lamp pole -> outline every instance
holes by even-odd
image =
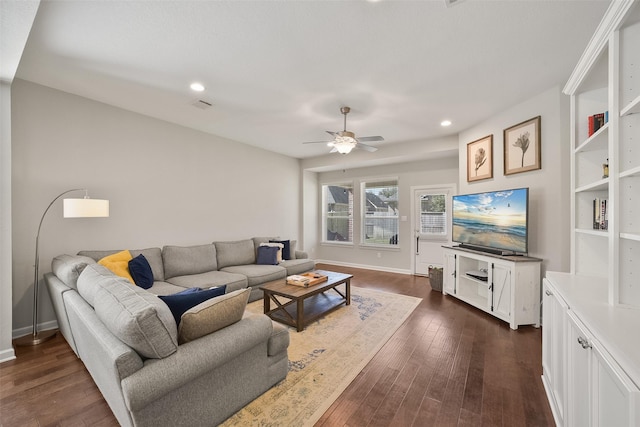
[[[39,239],[41,227],[46,214],[54,203],[63,196],[69,193],[77,191],[89,191],[86,189],[71,189],[60,194],[52,200],[42,215],[39,225],[36,238],[35,249],[34,278],[33,312],[32,320],[33,319],[32,333],[33,334],[18,338],[13,342],[18,346],[38,345],[52,338],[56,335],[57,331],[56,329],[38,332],[37,328],[38,312],[39,280]]]

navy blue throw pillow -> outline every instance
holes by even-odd
[[[274,246],[258,246],[257,262],[255,262],[259,265],[277,265],[277,255],[279,248]]]
[[[130,260],[128,264],[129,271],[136,285],[144,289],[148,289],[152,287],[154,282],[153,273],[149,264],[146,258],[141,254],[136,257]]]
[[[268,242],[273,243],[279,243],[284,245],[282,256],[283,260],[291,260],[290,245],[290,241],[288,240],[271,240]]]
[[[219,296],[224,295],[226,290],[226,285],[215,288],[204,290],[197,288],[190,288],[175,294],[163,296],[159,296],[167,305],[170,309],[173,315],[177,325],[179,325],[182,314],[191,308],[209,299]]]

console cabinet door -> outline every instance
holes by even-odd
[[[508,322],[511,320],[512,292],[512,269],[507,266],[495,263],[492,263],[491,269],[492,271],[491,278],[492,282],[491,309],[496,316]]]
[[[456,291],[456,255],[448,251],[445,251],[444,256],[443,286],[443,294],[448,294],[455,295]]]
[[[567,320],[567,314],[568,306],[546,279],[543,283],[543,299],[542,310],[543,314],[542,333],[542,351],[543,381],[551,406],[557,426],[563,426],[565,422],[566,364]]]
[[[568,378],[567,403],[567,414],[565,422],[566,426],[587,427],[592,425],[591,408],[592,399],[591,396],[592,385],[591,372],[592,356],[590,339],[591,338],[586,329],[570,310],[568,314],[567,358]]]
[[[593,383],[592,404],[594,425],[603,426],[617,426],[634,427],[640,425],[640,417],[638,413],[640,392],[636,386],[611,357],[607,351],[603,349],[598,341],[594,340],[592,344],[593,360],[592,373]]]

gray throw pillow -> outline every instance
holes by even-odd
[[[192,308],[184,313],[181,320],[178,335],[178,339],[180,344],[192,341],[226,327],[241,320],[250,294],[250,289],[244,288],[206,301]]]

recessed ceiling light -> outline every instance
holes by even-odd
[[[441,122],[441,126],[446,127],[451,125],[453,123],[449,120],[445,120]]]
[[[204,91],[205,89],[205,88],[201,83],[195,82],[191,84],[190,87],[193,91],[200,92]]]

